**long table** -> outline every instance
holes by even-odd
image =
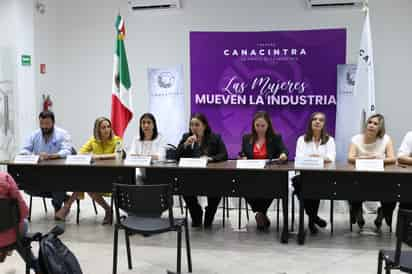
[[[412,167],[401,165],[386,165],[384,171],[360,171],[355,169],[354,165],[343,163],[336,164],[328,164],[322,169],[300,169],[300,173],[302,178],[302,184],[299,217],[299,221],[298,244],[304,244],[305,239],[303,199],[356,200],[399,202],[412,202]]]
[[[282,243],[288,243],[288,173],[293,164],[290,163],[278,165],[276,164],[270,165],[263,169],[240,169],[236,168],[236,161],[229,161],[225,162],[208,164],[207,168],[183,168],[167,165],[155,165],[146,169],[147,182],[152,184],[161,183],[171,183],[175,193],[186,195],[200,195],[220,197],[221,196],[257,198],[282,198],[283,224],[281,239]]]
[[[99,161],[90,165],[66,165],[64,160],[60,159],[58,160],[42,161],[37,164],[17,164],[9,162],[1,162],[0,164],[7,165],[7,170],[13,177],[19,186],[20,189],[32,191],[68,191],[91,192],[112,192],[114,183],[127,184],[134,184],[136,176],[135,168],[129,167],[115,161]]]
[[[211,163],[205,168],[187,168],[177,167],[175,163],[170,164],[164,163],[157,163],[145,168],[146,178],[147,183],[171,183],[175,194],[188,195],[231,196],[281,198],[283,213],[283,228],[281,236],[281,243],[287,243],[288,239],[288,172],[294,165],[290,163],[283,165],[271,165],[263,169],[237,169],[235,160],[218,163]],[[135,184],[135,171],[138,166],[127,166],[114,160],[97,161],[90,165],[66,165],[64,160],[53,160],[49,161],[43,161],[38,164],[17,164],[10,162],[1,162],[7,166],[8,172],[15,178],[20,188],[24,190],[51,191],[76,191],[111,192],[113,183]]]
[[[358,171],[350,164],[328,164],[322,169],[296,169],[292,162],[281,165],[270,165],[263,169],[237,169],[235,160],[218,163],[211,163],[205,168],[187,168],[177,167],[176,164],[157,163],[145,168],[146,172],[147,182],[152,184],[163,183],[170,183],[173,187],[174,193],[185,195],[229,196],[282,198],[283,228],[281,236],[281,242],[286,243],[288,239],[288,172],[292,170],[299,170],[302,177],[302,188],[299,215],[299,222],[298,243],[303,244],[305,240],[303,199],[360,200],[412,202],[412,168],[401,165],[394,165],[386,166],[384,171]],[[52,160],[33,165],[27,164],[17,164],[10,162],[0,162],[0,164],[7,165],[8,172],[15,178],[20,188],[26,190],[111,192],[113,183],[134,184],[137,166],[128,166],[113,160],[98,161],[90,165],[66,165],[64,160]]]

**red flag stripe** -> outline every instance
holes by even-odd
[[[112,108],[111,119],[114,133],[119,137],[123,137],[125,131],[129,122],[132,118],[133,115],[131,111],[123,105],[119,99],[116,95],[112,94]]]

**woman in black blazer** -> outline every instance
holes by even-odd
[[[275,133],[270,117],[267,112],[259,111],[254,116],[252,124],[252,133],[244,135],[242,141],[242,151],[239,153],[240,159],[279,159],[286,162],[288,152],[282,140],[281,135]],[[268,209],[274,198],[246,198],[246,199],[251,206],[253,211],[256,213],[255,216],[258,230],[262,230],[267,229],[270,225],[270,221],[266,214]]]
[[[228,157],[226,148],[220,135],[213,133],[206,118],[203,114],[198,113],[193,115],[190,121],[189,132],[183,135],[177,149],[177,158],[186,157],[196,158],[199,157],[207,157],[209,162],[225,161]],[[192,227],[200,227],[202,223],[202,219],[203,211],[198,201],[196,196],[184,196],[185,203],[187,204],[192,220]],[[208,205],[205,210],[204,227],[207,228],[211,228],[216,211],[222,197],[208,197]]]

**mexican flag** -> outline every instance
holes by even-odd
[[[117,37],[116,40],[116,45],[114,55],[113,83],[112,90],[112,104],[111,115],[112,127],[116,135],[122,137],[126,129],[129,122],[133,117],[130,76],[124,42],[125,36],[125,26],[124,21],[120,15],[118,15],[115,23]]]

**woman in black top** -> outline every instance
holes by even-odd
[[[244,135],[242,141],[242,148],[240,154],[239,152],[240,159],[279,159],[286,162],[288,152],[282,140],[282,137],[274,131],[270,117],[267,112],[259,111],[254,116],[252,124],[252,133]],[[266,214],[268,209],[274,198],[246,198],[246,199],[251,206],[253,211],[256,213],[255,216],[258,230],[262,230],[267,229],[270,225],[270,221]]]
[[[212,132],[205,115],[197,113],[192,116],[190,123],[189,132],[183,135],[177,149],[177,154],[178,158],[185,157],[197,158],[198,157],[207,157],[208,161],[212,161],[214,162],[227,160],[228,157],[226,148],[220,136]],[[187,204],[192,220],[192,227],[201,227],[203,211],[199,204],[196,196],[184,196],[185,203]],[[204,227],[207,228],[211,228],[214,217],[219,203],[222,197],[208,197],[208,205],[205,210]]]

